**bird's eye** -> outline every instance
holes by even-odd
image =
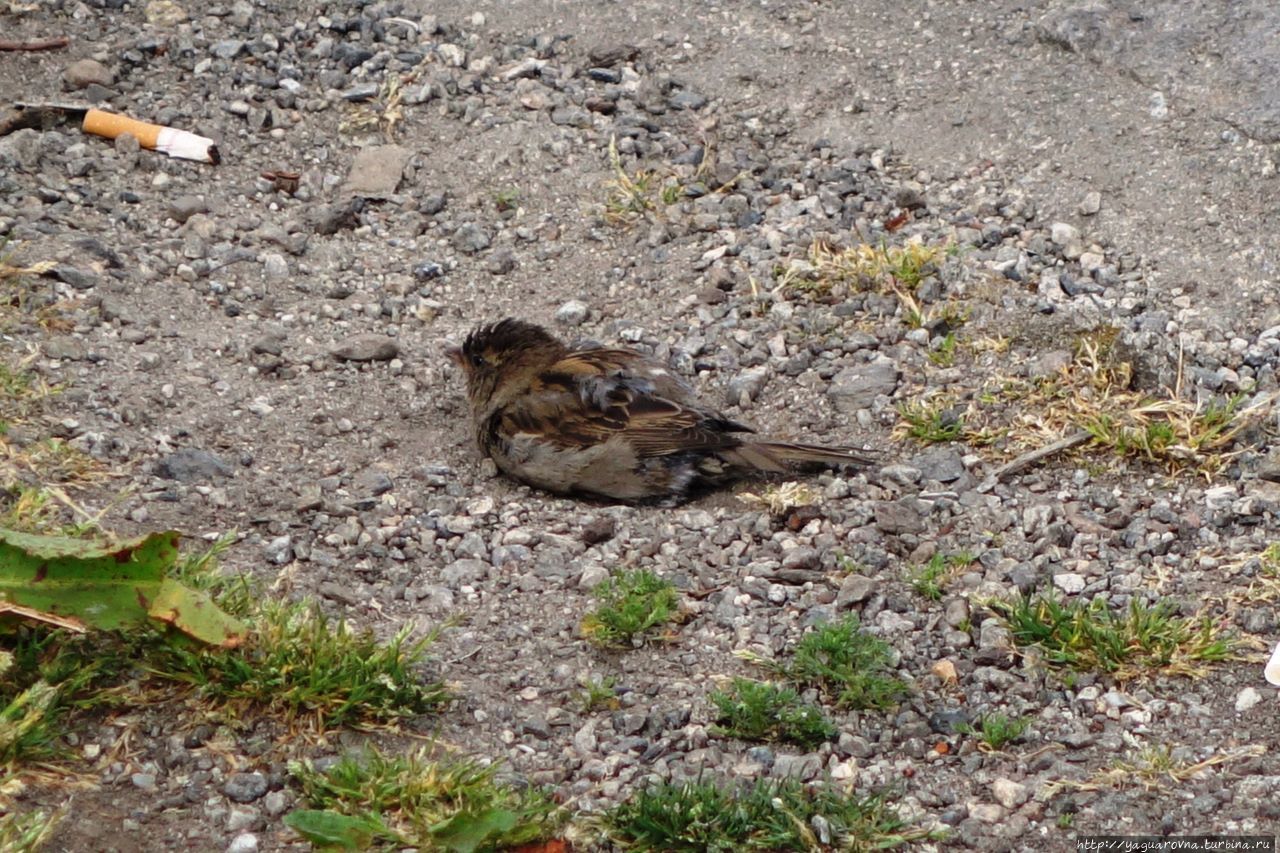
[[[483,356],[479,353],[475,353],[470,356],[470,360],[473,366],[478,367],[484,366],[485,360]]]

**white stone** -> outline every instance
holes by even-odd
[[[1086,581],[1082,575],[1068,572],[1058,574],[1053,577],[1053,582],[1056,587],[1069,594],[1079,594],[1085,589]]]
[[[248,829],[260,817],[256,809],[237,806],[233,806],[229,813],[227,823],[227,829],[232,832],[237,832]]]
[[[255,853],[259,848],[259,844],[257,836],[251,833],[242,833],[234,838],[230,844],[226,849],[226,853]]]
[[[998,778],[990,785],[994,797],[1004,808],[1012,810],[1025,803],[1030,794],[1028,786],[1006,778]]]
[[[445,63],[450,66],[459,68],[464,66],[466,62],[466,51],[461,47],[457,45],[448,43],[437,45],[436,49],[437,53]]]
[[[1089,191],[1079,205],[1078,212],[1084,216],[1090,216],[1095,215],[1100,211],[1102,200],[1101,193],[1097,191]]]
[[[578,581],[578,587],[583,590],[591,590],[598,586],[609,578],[609,572],[605,567],[597,563],[592,563],[584,567]]]
[[[270,252],[263,255],[263,269],[265,277],[270,280],[279,281],[288,278],[289,274],[289,269],[286,259],[279,253]]]
[[[1237,496],[1236,487],[1227,485],[1205,489],[1204,498],[1206,506],[1211,509],[1219,510],[1228,508]]]
[[[694,510],[682,513],[679,519],[680,523],[689,530],[698,532],[710,530],[715,524],[715,519],[710,513],[704,510]]]
[[[496,505],[494,499],[489,496],[484,496],[469,502],[466,507],[468,515],[475,516],[480,516],[487,515],[493,512]]]
[[[1103,254],[1095,252],[1083,252],[1079,258],[1079,262],[1083,271],[1087,273],[1091,273],[1102,266],[1105,262],[1105,258]]]
[[[886,609],[876,616],[876,623],[885,633],[890,635],[909,632],[915,629],[914,622],[910,619]]]
[[[1005,818],[1006,811],[1002,806],[992,803],[972,804],[969,808],[970,816],[982,823],[994,824],[999,822]]]
[[[577,300],[569,300],[561,305],[555,313],[555,319],[561,323],[572,326],[579,326],[588,318],[589,308],[584,302]]]
[[[1040,296],[1051,301],[1064,301],[1068,298],[1061,286],[1059,275],[1055,269],[1045,269],[1041,273],[1037,287],[1037,291]]]
[[[1074,226],[1067,223],[1057,222],[1051,225],[1050,235],[1052,242],[1060,246],[1064,246],[1070,243],[1078,241],[1080,236],[1079,230]]]
[[[850,761],[848,762],[840,762],[831,767],[830,772],[831,779],[840,782],[856,780],[858,773],[856,763]]]
[[[1242,713],[1249,711],[1260,703],[1263,698],[1259,691],[1250,686],[1242,689],[1237,695],[1235,702],[1235,708],[1237,712]]]

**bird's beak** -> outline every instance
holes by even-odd
[[[461,347],[455,346],[448,346],[445,351],[445,353],[454,363],[460,367],[462,367],[464,363],[463,353]]]

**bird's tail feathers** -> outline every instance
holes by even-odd
[[[792,466],[819,465],[832,467],[873,464],[875,460],[864,451],[849,447],[834,447],[786,442],[752,441],[718,453],[728,464],[771,473],[782,473]]]

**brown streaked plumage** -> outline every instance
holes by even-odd
[[[868,463],[872,460],[856,449],[756,439],[751,429],[701,404],[688,386],[663,365],[639,353],[624,349],[571,349],[537,325],[513,319],[477,327],[450,355],[464,372],[478,446],[504,473],[527,484],[561,494],[586,494],[630,502],[657,500],[679,502],[698,486],[716,486],[742,476],[782,472],[800,464],[834,466]]]

